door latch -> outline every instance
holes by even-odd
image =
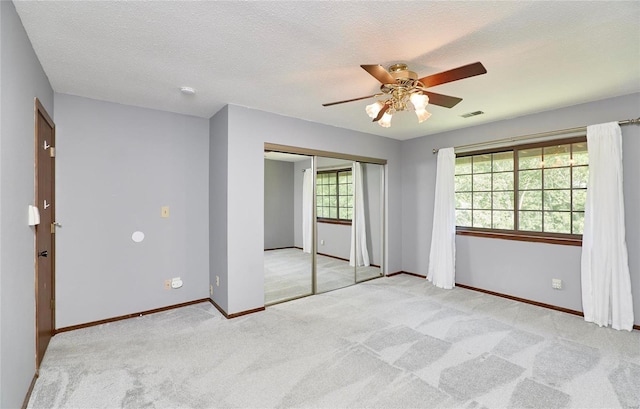
[[[46,250],[39,252],[38,255],[40,257],[48,257],[48,251]]]
[[[55,234],[56,230],[56,227],[62,227],[62,225],[61,224],[57,222],[52,222],[50,226],[50,230],[51,234]]]

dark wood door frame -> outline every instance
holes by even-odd
[[[36,372],[37,376],[45,352],[51,338],[55,332],[55,230],[56,226],[55,215],[55,124],[40,101],[36,98],[34,111],[35,121],[35,204],[40,213],[40,224],[35,226],[35,294]]]

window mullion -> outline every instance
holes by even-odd
[[[514,172],[514,184],[513,188],[514,194],[514,230],[517,231],[519,230],[519,209],[520,205],[519,184],[519,169],[518,150],[514,149],[513,153],[513,158],[514,162],[513,166]]]
[[[574,163],[574,159],[573,144],[570,144],[570,201],[570,208],[571,228],[570,233],[575,235],[574,230],[574,186],[573,179]]]
[[[490,199],[491,197],[490,206],[490,224],[491,228],[493,229],[495,225],[494,222],[494,167],[494,156],[492,153],[490,157],[491,159],[491,163],[490,174],[491,180]]]
[[[475,207],[474,198],[475,194],[474,183],[474,168],[475,156],[472,156],[471,159],[471,227],[475,227],[474,218],[475,210],[474,212]]]
[[[541,232],[545,232],[545,175],[545,164],[544,149],[542,149],[540,154],[541,160],[541,195],[542,193],[541,201],[542,199],[541,206]]]
[[[336,199],[336,215],[337,219],[341,219],[340,214],[340,209],[339,202],[340,204],[339,183],[339,173],[337,170],[335,173],[335,179]]]

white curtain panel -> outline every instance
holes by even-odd
[[[302,203],[302,226],[303,248],[303,252],[307,253],[311,253],[312,249],[312,244],[313,236],[312,238],[313,208],[313,176],[311,168],[306,168],[303,176]]]
[[[354,187],[353,192],[353,218],[351,232],[350,266],[369,266],[370,264],[367,246],[367,238],[365,214],[364,206],[365,202],[363,184],[362,165],[358,162],[353,162],[352,175]]]
[[[427,279],[437,287],[445,289],[452,289],[455,285],[455,238],[456,230],[455,207],[455,157],[454,148],[445,148],[438,150],[435,193],[432,235]]]
[[[586,201],[581,263],[582,301],[585,321],[592,322],[600,326],[611,326],[615,329],[632,331],[634,319],[627,249],[625,237],[625,223],[623,189],[622,146],[621,129],[617,122],[587,126],[587,141],[589,160],[589,176]]]

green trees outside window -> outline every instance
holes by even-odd
[[[456,196],[456,223],[458,227],[469,229],[484,229],[528,233],[548,233],[552,235],[582,235],[584,221],[584,208],[588,175],[588,157],[586,140],[579,138],[574,140],[516,147],[503,148],[496,152],[463,155],[456,158],[455,186]]]

